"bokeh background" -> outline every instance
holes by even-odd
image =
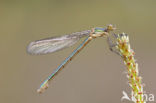
[[[0,103],[107,103],[105,102],[114,103],[132,103],[126,100],[121,101],[121,97],[123,96],[122,91],[126,91],[128,94],[131,91],[128,85],[128,80],[126,77],[126,68],[121,58],[117,55],[109,51],[105,38],[98,38],[94,40],[75,58],[73,60],[65,69],[63,69],[51,83],[47,91],[40,95],[36,91],[39,86],[42,82],[82,41],[81,39],[75,46],[58,52],[46,55],[34,56],[27,54],[26,49],[27,45],[32,41],[49,37],[56,36],[89,29],[96,27],[104,27],[109,24],[114,24],[118,29],[115,33],[120,33],[124,32],[129,34],[131,46],[134,50],[136,54],[136,59],[139,65],[140,74],[143,78],[143,82],[145,85],[144,89],[147,94],[156,94],[156,80],[155,82],[156,74],[156,70],[155,66],[156,62],[156,21],[156,0],[0,0]]]

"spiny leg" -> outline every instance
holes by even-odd
[[[109,46],[110,51],[114,52],[116,54],[121,56],[121,55],[117,49],[115,48],[117,45],[118,44],[114,43],[113,42],[109,36],[107,38],[107,42]],[[113,33],[112,36],[116,39],[118,37],[117,34]]]

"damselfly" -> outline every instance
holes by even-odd
[[[47,90],[49,81],[53,79],[59,71],[65,67],[65,65],[69,63],[74,57],[75,56],[89,43],[92,39],[99,37],[109,37],[109,33],[115,29],[112,25],[109,25],[105,28],[94,28],[91,30],[87,30],[79,32],[76,32],[71,34],[58,37],[49,38],[35,41],[30,43],[27,49],[28,53],[33,54],[45,54],[55,52],[65,48],[69,47],[73,45],[81,38],[87,36],[87,37],[80,46],[76,47],[78,48],[72,52],[71,55],[69,55],[53,73],[43,82],[38,90],[39,93],[42,93],[46,88]]]

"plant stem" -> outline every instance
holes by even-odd
[[[134,52],[131,48],[130,46],[129,39],[128,35],[123,33],[124,34],[121,34],[117,35],[117,44],[116,48],[119,52],[121,56],[124,61],[124,63],[126,66],[128,71],[128,75],[127,76],[129,80],[129,84],[132,89],[132,101],[135,103],[146,103],[143,97],[143,85],[141,83],[141,77],[139,75],[138,64],[137,64],[135,59],[134,58]]]

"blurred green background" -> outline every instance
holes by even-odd
[[[27,54],[26,49],[27,45],[32,41],[44,38],[66,34],[79,31],[90,29],[94,27],[104,27],[109,24],[113,24],[118,28],[117,33],[125,32],[125,33],[129,34],[131,46],[134,50],[136,54],[136,58],[139,65],[140,74],[143,78],[143,83],[145,83],[145,89],[146,93],[151,93],[156,95],[156,84],[155,80],[156,76],[155,74],[156,70],[155,66],[156,56],[156,4],[156,0],[1,0],[0,3],[0,103],[74,103],[121,103],[122,92],[123,90],[130,94],[130,88],[128,85],[128,80],[126,77],[126,68],[121,58],[117,55],[109,51],[105,38],[98,38],[92,41],[66,68],[62,70],[52,82],[46,92],[40,95],[36,91],[41,83],[81,42],[81,41],[74,46],[64,50],[51,54],[38,56],[34,56]],[[131,103],[124,99],[123,103]]]

